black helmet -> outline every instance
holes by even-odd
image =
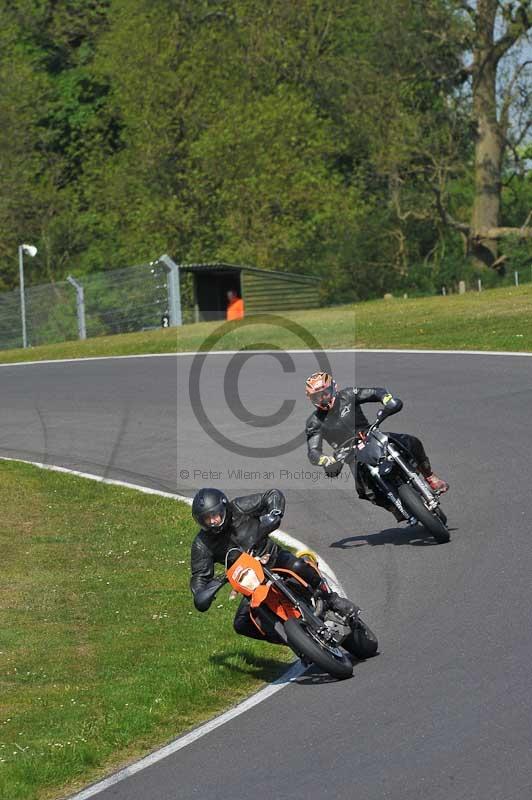
[[[192,515],[201,528],[217,532],[221,532],[226,525],[229,501],[225,494],[218,489],[210,488],[203,488],[195,495],[192,505]],[[217,514],[221,515],[221,522],[215,525],[206,522],[206,518]]]

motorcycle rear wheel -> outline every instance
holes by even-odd
[[[338,647],[319,643],[307,629],[304,623],[300,619],[290,618],[286,622],[284,627],[289,646],[299,656],[303,656],[314,663],[321,669],[336,678],[345,679],[352,676],[353,667],[349,656]]]
[[[403,504],[406,508],[433,536],[438,543],[447,543],[450,539],[450,535],[445,524],[441,518],[427,509],[421,497],[411,485],[407,484],[402,484],[398,489],[398,493]]]

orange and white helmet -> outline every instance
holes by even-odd
[[[307,396],[314,406],[322,410],[329,410],[334,404],[337,393],[337,386],[331,375],[325,372],[316,372],[306,379],[306,392]]]

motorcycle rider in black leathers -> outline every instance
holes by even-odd
[[[377,416],[381,420],[400,411],[403,405],[402,401],[384,388],[347,387],[339,390],[331,375],[325,372],[316,372],[308,378],[306,384],[306,393],[316,409],[308,419],[306,425],[308,456],[312,464],[323,466],[331,477],[338,475],[342,466],[331,456],[323,454],[323,440],[336,449],[356,434],[363,434],[370,426],[361,406],[370,402],[380,402],[383,408],[378,411]],[[441,494],[449,490],[448,484],[434,473],[422,443],[417,437],[402,433],[389,433],[390,437],[412,453],[420,471],[432,490]],[[398,521],[404,521],[403,517],[386,498],[362,483],[354,463],[352,467],[359,496],[391,511]]]
[[[192,515],[201,528],[191,546],[191,575],[190,585],[196,609],[202,612],[207,611],[215,597],[213,591],[223,583],[214,577],[214,563],[224,564],[226,554],[230,548],[237,547],[247,551],[253,548],[253,555],[268,558],[268,568],[276,566],[289,569],[300,575],[326,602],[331,609],[346,617],[356,614],[358,608],[350,601],[329,590],[318,571],[305,559],[296,557],[269,538],[269,534],[278,528],[285,509],[285,499],[283,493],[276,489],[237,498],[231,501],[219,489],[203,488],[193,498]],[[249,613],[250,599],[243,598],[237,610],[233,624],[238,634],[275,643],[285,644],[274,629],[270,619],[260,616],[260,623],[266,635],[262,634],[252,620]]]

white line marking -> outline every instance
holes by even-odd
[[[173,353],[154,353],[131,355],[122,355],[96,356],[73,358],[40,360],[31,361],[11,362],[0,363],[0,367],[55,364],[79,362],[79,363],[97,361],[117,359],[126,359],[149,358],[174,357],[178,354]]]
[[[76,794],[71,796],[70,800],[85,800],[98,794],[110,787],[176,752],[271,696],[304,672],[304,668],[298,660],[279,679],[232,709],[129,766]],[[71,474],[103,483],[130,488],[146,493],[176,499],[191,505],[192,500],[188,497],[122,481],[73,470],[68,468],[20,459],[0,457],[3,461],[20,461],[43,469]],[[532,357],[532,353],[522,352],[435,350],[376,349],[327,349],[327,353],[347,353],[436,354],[506,356],[519,356]],[[145,354],[121,356],[110,356],[3,363],[0,367],[39,365],[119,359],[171,357],[194,357],[196,352],[181,352],[179,353]],[[343,593],[342,588],[328,564],[320,557],[320,567],[335,590]],[[293,547],[307,549],[305,544],[281,531],[277,531],[276,536],[281,542]],[[239,351],[210,351],[207,355],[233,355]],[[286,350],[292,354],[307,354],[313,352],[309,350]],[[253,351],[247,350],[246,353],[262,354],[276,351],[261,350]]]
[[[355,348],[337,349],[323,348],[323,352],[340,354],[344,353],[357,354],[359,353],[398,354],[410,353],[408,354],[474,355],[507,356],[519,356],[532,357],[532,352],[520,351],[493,351],[471,350],[444,350],[414,349],[373,349]],[[261,354],[268,353],[277,354],[279,350],[269,350],[265,349],[257,350],[218,350],[209,351],[203,355],[233,355],[239,353]],[[288,349],[283,351],[290,354],[311,354],[316,351],[308,349]],[[174,353],[175,356],[194,356],[200,354],[195,351]]]
[[[86,800],[142,770],[169,756],[238,716],[277,692],[295,679],[306,670],[298,660],[277,680],[259,692],[227,712],[183,736],[105,779],[70,797],[69,800]]]
[[[338,349],[323,348],[323,352],[337,354],[348,353],[352,354],[367,353],[385,354],[456,355],[510,356],[515,357],[532,357],[532,352],[520,351],[493,351],[471,350],[440,350],[418,349],[358,349],[354,348]],[[69,363],[80,363],[97,361],[147,358],[178,357],[193,357],[201,353],[195,351],[172,353],[155,353],[131,355],[118,355],[42,360],[0,363],[0,367],[28,366]],[[238,353],[261,354],[277,353],[280,351],[263,349],[264,350],[213,350],[203,354],[207,356],[218,355],[234,355]],[[310,354],[316,351],[305,349],[289,349],[282,351],[291,354]]]
[[[175,493],[167,492],[137,484],[109,478],[64,467],[29,460],[0,456],[1,461],[10,461],[28,464],[46,470],[73,475],[105,484],[134,489],[143,493],[155,495],[177,500],[192,506],[192,498]],[[275,538],[287,546],[300,550],[309,550],[308,545],[280,529],[275,532]],[[320,567],[333,586],[336,592],[342,588],[331,566],[320,556],[319,561]]]
[[[181,495],[147,487],[140,484],[136,484],[108,478],[91,473],[87,473],[60,466],[11,457],[0,456],[0,460],[5,461],[10,461],[28,464],[46,470],[57,472],[65,473],[106,484],[120,486],[127,488],[135,489],[143,493],[156,495],[179,500],[191,505],[193,500]]]
[[[288,670],[275,681],[233,708],[184,735],[179,737],[165,746],[108,777],[71,796],[69,800],[87,800],[119,782],[150,766],[183,748],[270,697],[305,672],[306,668],[298,660],[291,665]],[[137,490],[141,492],[177,500],[192,505],[192,498],[123,481],[83,472],[64,467],[26,460],[0,456],[0,460],[4,461],[24,463],[49,471],[69,474],[109,485],[119,486]],[[288,546],[298,549],[308,549],[308,545],[280,530],[275,532],[275,539]],[[336,592],[343,593],[342,587],[329,565],[319,556],[320,568]]]

